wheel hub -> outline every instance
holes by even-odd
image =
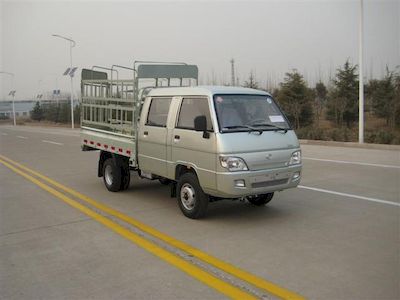
[[[188,210],[192,210],[194,208],[196,201],[195,193],[194,189],[190,184],[186,183],[181,187],[180,196],[182,205]]]
[[[109,165],[107,165],[104,172],[105,182],[106,180],[107,185],[111,186],[113,183],[113,176],[112,167]]]

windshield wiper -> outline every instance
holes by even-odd
[[[283,130],[285,134],[288,130],[287,128],[280,127],[273,124],[267,123],[255,123],[257,124],[252,124],[252,126],[260,126],[260,127],[262,126],[274,128],[278,130]]]
[[[225,126],[221,129],[232,129],[245,128],[250,129],[249,132],[256,131],[260,133],[260,135],[264,132],[260,129],[258,129],[248,125],[234,125],[232,126]]]

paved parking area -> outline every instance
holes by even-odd
[[[80,152],[79,132],[66,129],[0,126],[0,155],[31,169],[91,198],[200,251],[295,294],[310,299],[399,299],[400,261],[399,257],[400,241],[400,151],[303,145],[303,177],[299,188],[277,193],[271,203],[264,207],[255,207],[247,203],[224,201],[210,204],[207,218],[200,220],[189,220],[181,214],[175,199],[169,197],[169,188],[157,183],[134,177],[129,190],[119,193],[111,193],[106,190],[101,179],[96,177],[98,152]],[[0,167],[0,299],[81,299],[86,298],[109,299],[220,299],[229,295],[152,253],[79,210],[67,204],[58,197],[1,162]],[[253,290],[245,284],[205,268],[212,275],[256,297],[274,298],[273,293],[257,288]],[[29,174],[26,170],[11,164],[22,173]]]

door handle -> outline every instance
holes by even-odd
[[[175,135],[174,138],[176,140],[180,140],[180,136],[179,135]]]
[[[148,131],[144,131],[143,135],[146,136],[148,136]]]

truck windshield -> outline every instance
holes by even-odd
[[[285,131],[291,129],[284,115],[271,97],[264,95],[236,95],[231,94],[227,95],[214,95],[214,103],[219,124],[220,132],[254,131],[258,131],[262,134],[262,131],[281,130]]]

